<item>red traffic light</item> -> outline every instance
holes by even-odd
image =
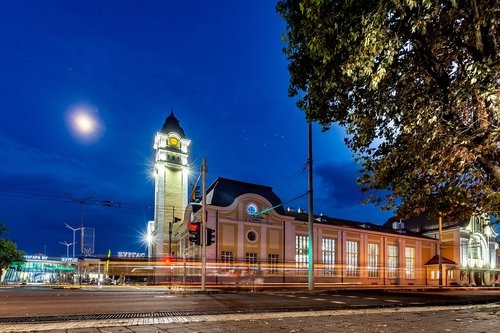
[[[197,245],[201,245],[202,244],[201,239],[201,222],[188,222],[189,234],[189,241]]]
[[[188,226],[189,230],[194,231],[194,232],[198,231],[199,225],[199,223],[193,222],[195,223],[191,222],[188,222]]]
[[[163,258],[163,262],[166,264],[169,264],[175,262],[175,258],[171,256],[168,256]]]

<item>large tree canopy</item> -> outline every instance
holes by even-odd
[[[15,261],[22,261],[23,252],[16,249],[16,244],[10,240],[0,237],[0,278],[2,275],[3,270],[8,268],[9,264]],[[0,236],[9,231],[5,226],[3,221],[0,221]]]
[[[346,128],[346,142],[361,164],[359,182],[368,199],[387,209],[397,206],[396,215],[403,218],[422,213],[433,215],[441,214],[456,219],[475,213],[486,211],[500,217],[500,113],[498,36],[499,6],[496,0],[433,1],[427,0],[347,0],[339,1],[317,0],[283,0],[278,3],[277,10],[287,23],[285,52],[289,61],[290,81],[289,94],[298,97],[298,107],[305,111],[309,120],[319,122],[325,131],[335,122]]]

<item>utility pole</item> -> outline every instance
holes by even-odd
[[[442,288],[443,286],[442,267],[442,217],[440,213],[439,216],[439,231],[438,258],[438,266],[439,271],[438,275],[439,283],[439,288]]]
[[[84,255],[84,231],[85,229],[83,225],[83,205],[87,203],[94,198],[94,194],[86,198],[79,198],[73,197],[69,192],[64,194],[72,201],[80,203],[80,228],[73,228],[66,224],[66,226],[74,231],[76,230],[80,230],[80,255]],[[121,208],[121,202],[115,202],[111,200],[95,200],[91,202],[91,204],[108,207],[116,207]],[[93,242],[91,250],[93,251],[94,247],[94,235],[92,235],[92,240]],[[74,249],[73,251],[73,257],[75,256]],[[75,240],[72,242],[75,243]],[[91,255],[92,253],[88,254]]]
[[[175,207],[172,207],[172,220],[169,224],[169,232],[168,230],[169,235],[168,244],[168,249],[169,255],[171,258],[172,254],[172,230],[173,224],[175,220]]]
[[[84,249],[84,236],[83,215],[83,205],[94,197],[93,195],[90,196],[86,198],[80,199],[82,198],[76,198],[71,195],[72,194],[67,193],[66,194],[72,201],[79,202],[80,204],[80,251],[80,255],[83,255]]]
[[[309,209],[308,218],[308,264],[308,290],[314,290],[314,231],[313,196],[313,174],[312,133],[312,125],[310,120],[308,123],[308,195],[308,211]]]
[[[206,174],[207,170],[206,161],[204,157],[202,160],[201,172],[202,174],[202,227],[200,232],[202,245],[202,262],[201,273],[202,291],[206,291]]]

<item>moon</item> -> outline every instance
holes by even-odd
[[[78,104],[70,107],[68,110],[66,118],[71,133],[74,138],[83,143],[93,143],[99,140],[102,135],[104,127],[99,117],[98,107],[86,104]]]

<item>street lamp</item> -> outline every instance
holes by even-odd
[[[81,230],[81,228],[74,228],[67,224],[65,224],[65,228],[66,227],[72,230],[73,232],[73,243],[71,243],[73,246],[73,254],[72,256],[74,259],[75,255],[75,232],[79,230]]]
[[[308,122],[308,210],[309,208],[308,217],[308,281],[308,290],[314,290],[315,286],[314,277],[314,259],[315,261],[314,246],[315,243],[314,238],[314,225],[313,202],[313,158],[312,135],[312,124],[310,119]]]
[[[69,257],[69,246],[73,245],[75,243],[68,243],[65,241],[63,242],[58,242],[61,244],[66,246],[67,248],[67,252],[66,250],[67,254],[66,257]]]

